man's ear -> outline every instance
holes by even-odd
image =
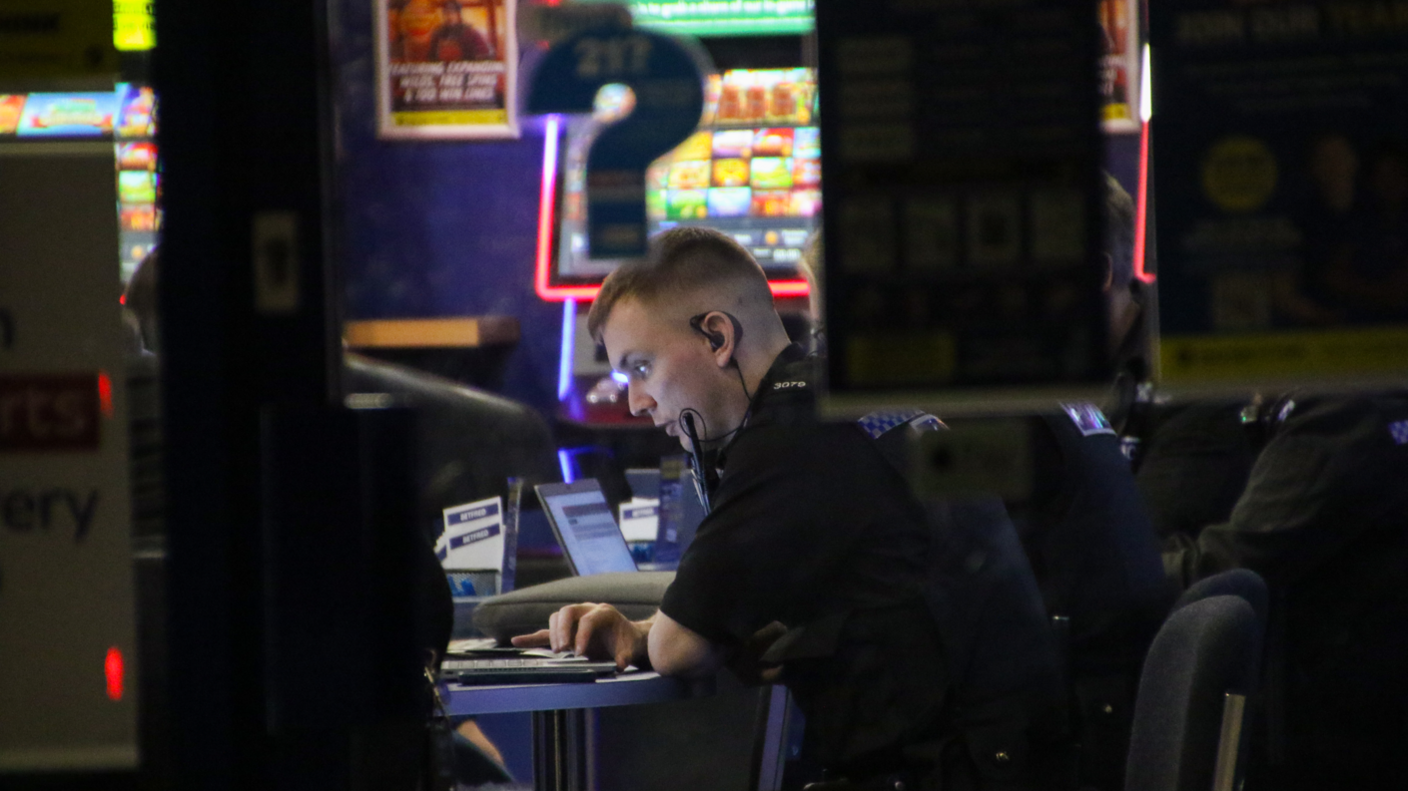
[[[1113,257],[1107,252],[1102,254],[1104,269],[1104,276],[1102,280],[1102,293],[1107,294],[1111,292],[1113,285]]]
[[[709,339],[712,352],[720,368],[726,367],[734,361],[739,337],[736,327],[727,315],[720,311],[711,311],[705,316],[700,328],[705,337]]]

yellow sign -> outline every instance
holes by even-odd
[[[1204,157],[1202,171],[1202,184],[1206,197],[1223,210],[1229,212],[1248,212],[1261,208],[1274,193],[1278,179],[1277,162],[1274,155],[1263,141],[1247,136],[1228,136],[1218,141]]]
[[[854,384],[865,386],[884,386],[897,387],[926,385],[938,380],[951,380],[956,366],[957,354],[955,337],[950,333],[941,331],[917,332],[870,333],[851,338],[846,348],[847,363]]]
[[[409,126],[470,124],[483,125],[508,123],[508,114],[506,110],[443,110],[393,113],[393,118],[398,125]]]
[[[1205,336],[1165,336],[1160,342],[1160,374],[1163,381],[1172,384],[1187,382],[1235,382],[1284,378],[1352,377],[1408,374],[1408,328],[1401,327],[1325,331],[1294,331]]]
[[[0,0],[0,79],[12,79],[96,76],[115,73],[118,69],[117,56],[113,43],[113,0]]]
[[[153,4],[152,0],[112,0],[113,10],[113,41],[116,48],[121,51],[142,51],[152,49],[155,45],[154,19],[152,10]]]

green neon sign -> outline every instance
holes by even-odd
[[[624,4],[630,9],[635,25],[671,33],[682,33],[703,37],[810,33],[814,28],[814,0],[625,0]],[[608,2],[612,0],[578,0],[578,2]]]

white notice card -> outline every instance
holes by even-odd
[[[449,508],[443,510],[445,530],[435,547],[445,570],[465,571],[478,570],[503,571],[505,556],[502,497],[491,498]]]
[[[659,500],[655,498],[634,498],[628,502],[621,503],[619,518],[620,529],[627,542],[654,541],[658,532]]]

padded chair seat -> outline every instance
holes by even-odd
[[[546,628],[551,614],[566,605],[587,602],[612,604],[631,620],[642,620],[654,614],[675,575],[672,571],[618,572],[562,579],[514,591],[487,599],[476,608],[473,617],[475,625],[482,633],[504,643],[512,637]]]

